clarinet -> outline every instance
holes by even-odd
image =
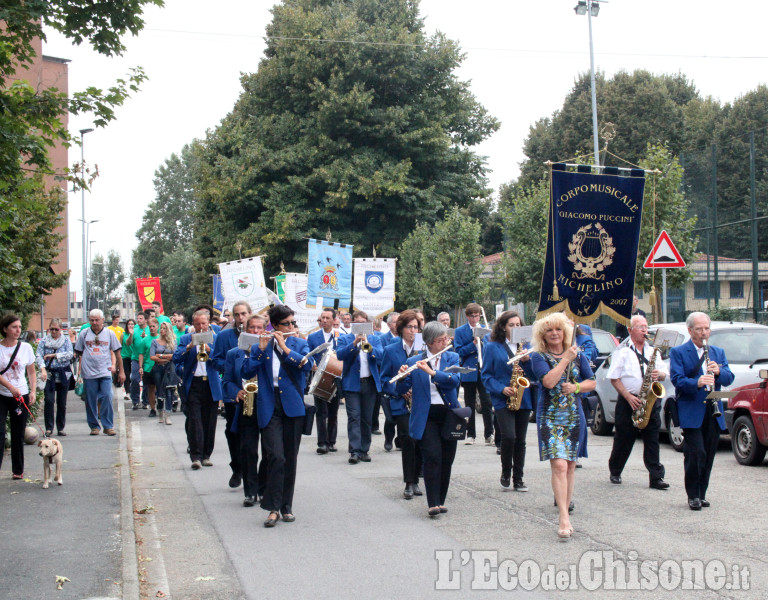
[[[705,373],[709,374],[708,364],[709,360],[708,341],[707,339],[703,339],[702,342],[704,361],[707,366],[705,369]],[[710,399],[713,409],[713,416],[716,418],[721,416],[722,414],[719,408],[718,400],[715,397]],[[706,392],[712,392],[712,387],[708,385],[704,386]],[[705,403],[708,401],[705,399]]]

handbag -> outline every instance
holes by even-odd
[[[452,408],[446,400],[441,389],[435,386],[443,402],[448,409],[447,413],[440,432],[441,438],[447,441],[457,441],[466,439],[468,427],[468,419],[472,413],[471,407]]]
[[[84,383],[82,378],[78,378],[74,389],[75,393],[83,399],[85,399]]]
[[[172,363],[169,363],[165,365],[163,377],[162,382],[162,387],[167,388],[176,388],[181,384],[181,380],[178,375]]]

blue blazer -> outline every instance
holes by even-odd
[[[180,339],[173,356],[173,361],[177,368],[182,368],[181,378],[186,393],[189,394],[191,385],[197,365],[197,351],[194,346],[189,352],[185,347],[192,341],[192,334],[183,334]],[[207,379],[211,392],[213,401],[217,402],[223,399],[221,380],[218,371],[212,367],[209,360],[206,366],[207,372]],[[211,353],[213,353],[215,348],[217,335],[218,334],[214,333],[214,342]]]
[[[216,343],[210,358],[209,362],[219,373],[223,374],[225,369],[225,363],[228,351],[238,346],[238,334],[235,328],[233,327],[222,330],[216,337]],[[230,398],[225,391],[225,397]]]
[[[706,411],[705,399],[708,393],[703,387],[699,388],[697,383],[702,371],[701,366],[692,374],[699,360],[695,344],[690,340],[685,343],[670,350],[670,376],[676,391],[679,421],[682,428],[696,428],[701,427]],[[720,374],[715,377],[715,390],[720,390],[723,385],[730,385],[734,380],[734,376],[729,367],[724,351],[720,347],[709,346],[709,359],[720,364]],[[725,418],[721,416],[716,419],[721,429],[725,429]],[[718,401],[721,413],[724,412],[722,401]]]
[[[382,334],[381,334],[380,338],[383,346],[385,347],[389,345],[396,336],[390,331],[388,331]]]
[[[411,389],[412,393],[412,407],[409,422],[409,436],[416,440],[421,440],[425,429],[431,403],[430,376],[425,372],[418,368],[396,384],[397,393],[401,395]],[[456,353],[449,351],[440,356],[440,363],[434,377],[434,382],[451,408],[461,408],[458,398],[458,389],[460,385],[460,376],[455,373],[444,373],[445,369],[451,366],[459,364],[459,358]],[[426,353],[420,353],[419,355],[409,358],[406,363],[409,367],[426,357]]]
[[[304,399],[303,393],[306,381],[306,375],[311,369],[311,358],[302,367],[298,366],[309,350],[306,341],[295,336],[287,337],[286,344],[290,351],[279,368],[278,382],[283,410],[287,417],[305,416]],[[273,372],[273,341],[262,351],[257,344],[252,346],[249,358],[243,362],[240,375],[243,380],[258,377],[259,391],[257,401],[257,417],[260,428],[265,428],[269,423],[273,415],[275,403]]]
[[[338,341],[337,354],[338,359],[343,361],[342,386],[345,392],[360,392],[360,362],[359,358],[360,350],[359,346],[354,345],[355,334],[346,334],[339,337]],[[368,342],[372,345],[372,350],[368,355],[368,366],[376,386],[377,392],[382,392],[381,378],[378,366],[383,356],[383,350],[379,336],[368,336]]]
[[[455,329],[453,348],[460,358],[460,365],[474,370],[472,372],[461,375],[461,382],[478,382],[478,364],[477,347],[474,341],[473,332],[468,322]]]
[[[505,347],[506,343],[492,342],[484,346],[483,365],[481,376],[483,384],[489,393],[493,407],[497,410],[506,409],[507,397],[503,395],[503,389],[509,386],[514,365],[506,365],[510,358]],[[527,379],[531,382],[531,386],[535,385],[530,360],[520,363],[520,364]],[[532,409],[531,387],[525,389],[520,409]]]
[[[578,325],[577,323],[576,327],[580,327],[584,333],[576,335],[575,343],[579,346],[583,352],[591,362],[600,355],[592,336],[592,331],[590,327],[586,325]]]
[[[234,402],[239,392],[242,388],[242,379],[241,374],[242,366],[247,358],[245,351],[238,348],[232,348],[227,353],[224,363],[225,365],[222,383],[225,402]],[[242,409],[242,403],[237,403],[236,410],[230,428],[231,432],[237,432],[239,428],[239,420]]]
[[[325,343],[325,335],[323,330],[319,329],[308,336],[307,340],[308,346],[308,350],[311,351],[324,343]],[[319,364],[327,351],[327,349],[310,358],[315,364]],[[335,340],[338,347],[338,341],[332,336],[332,345]]]
[[[392,415],[397,416],[409,413],[405,400],[397,391],[397,384],[390,384],[389,380],[397,374],[401,366],[407,362],[408,357],[402,343],[397,344],[390,344],[384,350],[381,373],[382,385],[382,391],[390,396],[390,406]]]

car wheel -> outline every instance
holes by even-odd
[[[666,418],[666,426],[670,445],[678,452],[683,452],[683,432],[682,428],[674,426],[672,420],[671,413],[667,413]]]
[[[591,426],[592,432],[596,435],[606,436],[611,434],[614,426],[606,421],[604,413],[600,399],[598,397],[598,401],[595,406],[595,411],[593,421]]]
[[[762,463],[766,453],[766,447],[760,444],[752,421],[749,416],[743,415],[736,420],[733,426],[731,434],[731,442],[733,454],[738,462],[743,465],[754,466]]]

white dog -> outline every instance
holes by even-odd
[[[44,465],[44,473],[43,488],[49,488],[49,482],[53,481],[51,474],[51,464],[54,464],[56,468],[55,475],[55,479],[59,485],[63,485],[62,474],[63,450],[61,442],[56,439],[47,438],[39,441],[37,445],[41,448],[39,454],[43,457]]]

